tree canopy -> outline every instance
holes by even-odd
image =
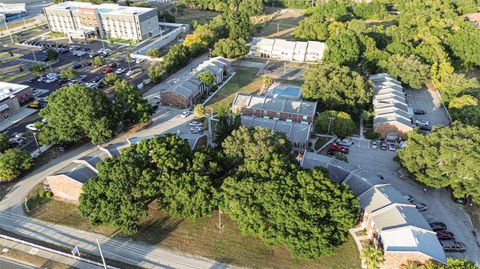
[[[2,153],[0,155],[0,181],[10,181],[16,179],[23,172],[31,168],[33,164],[33,162],[29,153],[25,151],[14,148],[12,149],[7,149]]]
[[[356,125],[349,114],[344,112],[331,110],[328,110],[321,113],[317,119],[316,124],[316,130],[327,133],[330,127],[330,132],[335,133],[339,138],[344,138],[353,133],[356,129]]]
[[[153,113],[153,109],[148,103],[148,101],[142,98],[142,96],[134,85],[123,79],[124,80],[117,80],[114,84],[115,110],[120,113],[122,122],[127,126],[133,124],[140,122],[145,123],[149,121],[150,117]]]
[[[404,83],[414,89],[420,89],[429,81],[430,77],[430,67],[422,62],[417,56],[413,55],[406,57],[400,54],[394,54],[386,59],[379,62],[379,65],[384,69],[391,75],[397,77]]]
[[[307,99],[314,100],[318,100],[322,108],[346,112],[357,117],[361,112],[370,102],[373,90],[373,86],[361,75],[345,66],[341,67],[333,65],[322,64],[314,67],[305,74],[305,81],[302,87],[302,96]]]
[[[111,103],[103,92],[88,90],[84,85],[75,84],[71,86],[61,88],[50,95],[47,99],[49,104],[40,111],[40,116],[48,121],[48,125],[45,126],[39,136],[42,143],[46,144],[75,142],[85,136],[89,137],[93,143],[101,143],[112,137],[115,133],[117,125],[117,113],[114,111]]]
[[[353,32],[343,32],[341,33],[330,37],[326,42],[327,46],[325,53],[324,59],[326,62],[341,65],[355,66],[358,62],[360,58],[360,47],[359,42],[357,38]]]
[[[462,198],[469,195],[476,203],[480,203],[480,185],[479,179],[480,169],[478,165],[478,160],[480,157],[480,151],[477,145],[480,143],[480,129],[477,127],[465,125],[455,121],[452,126],[436,127],[431,134],[425,135],[418,132],[410,132],[407,137],[407,147],[399,151],[399,158],[402,165],[420,182],[428,186],[436,188],[451,186],[454,197]]]

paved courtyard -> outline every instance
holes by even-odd
[[[430,90],[425,89],[419,90],[406,89],[406,93],[407,101],[412,109],[420,109],[425,111],[427,115],[414,115],[414,119],[429,120],[430,126],[443,125],[449,125],[450,121],[445,110],[442,105],[441,101],[437,93]]]
[[[469,217],[465,212],[461,206],[453,202],[448,191],[444,189],[437,190],[427,187],[425,192],[424,187],[409,179],[404,176],[400,176],[400,167],[398,163],[393,160],[397,152],[385,151],[378,149],[371,149],[369,140],[364,140],[360,143],[357,139],[354,146],[350,148],[350,152],[348,156],[349,162],[360,167],[370,171],[377,175],[381,175],[384,179],[385,183],[390,183],[405,195],[411,195],[419,202],[427,204],[429,209],[422,213],[428,222],[440,221],[445,223],[450,231],[456,235],[456,240],[465,243],[468,250],[464,253],[447,253],[447,257],[466,258],[480,265],[480,248],[476,240],[480,242],[480,238],[475,238],[472,233],[475,229],[472,224]],[[478,230],[476,235],[480,234]]]

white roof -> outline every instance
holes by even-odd
[[[130,14],[131,15],[135,14],[139,15],[156,9],[154,8],[136,7],[124,6],[120,6],[117,4],[108,3],[104,3],[99,5],[88,2],[81,2],[68,1],[62,2],[57,4],[46,7],[46,9],[69,10],[73,12],[79,12],[79,8],[85,8],[96,9],[97,12],[101,14],[124,15]]]
[[[0,82],[0,101],[13,97],[18,93],[23,90],[30,87],[28,85],[16,84],[14,83]]]
[[[25,12],[27,12],[26,5],[25,3],[8,4],[4,3],[0,3],[0,13],[3,14],[15,14]]]
[[[442,247],[434,232],[415,228],[416,227],[402,227],[404,228],[384,231],[380,233],[382,240],[383,248],[385,252],[415,253],[421,253],[441,263],[445,264],[447,263],[447,259]]]

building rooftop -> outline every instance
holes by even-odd
[[[269,129],[273,131],[278,132],[284,133],[289,140],[293,143],[305,143],[309,137],[311,125],[302,123],[293,122],[289,122],[273,119],[263,118],[248,116],[241,116],[241,124],[245,126],[256,127],[261,127]]]
[[[28,85],[16,84],[14,83],[0,82],[0,101],[2,101],[8,98],[12,98],[15,97],[16,94],[26,89],[30,87]]]
[[[97,177],[97,173],[87,165],[83,163],[73,162],[66,166],[56,172],[54,175],[64,175],[70,178],[83,184],[85,184],[89,179]]]
[[[155,8],[135,7],[125,6],[121,6],[117,4],[109,3],[104,3],[99,5],[88,2],[65,1],[67,2],[62,2],[57,4],[46,7],[45,9],[58,10],[69,10],[73,12],[78,12],[82,9],[95,9],[99,14],[124,15],[128,14],[131,15],[139,15],[156,9]]]
[[[417,209],[414,205],[399,205],[393,204],[372,213],[372,218],[374,221],[375,225],[379,232],[385,230],[392,229],[405,226],[411,226],[426,230],[431,230],[430,226]]]
[[[314,116],[316,109],[317,103],[308,101],[298,100],[294,100],[284,97],[277,97],[254,95],[244,94],[240,93],[236,95],[236,96],[232,104],[232,109],[235,110],[239,108],[244,107],[254,109],[260,109],[280,113],[285,113],[302,115],[307,116]]]
[[[0,14],[16,14],[20,13],[27,12],[26,5],[25,3],[18,3],[12,4],[0,3]]]
[[[382,185],[377,185],[371,188],[359,196],[360,204],[363,209],[369,214],[393,204],[403,204],[407,205],[409,204],[405,197],[393,187],[389,184]]]

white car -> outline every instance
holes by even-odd
[[[377,149],[378,145],[378,142],[376,140],[372,140],[371,143],[372,150],[373,149]]]
[[[136,61],[136,64],[138,64],[144,61],[144,59],[136,59],[135,63]]]
[[[196,121],[191,121],[189,124],[189,126],[194,127],[203,127],[203,123]]]
[[[117,74],[121,74],[126,71],[126,69],[120,68],[119,68],[114,72]]]
[[[415,120],[415,124],[418,126],[429,126],[429,121],[425,120]]]
[[[131,76],[134,72],[135,71],[131,70],[127,72],[126,75],[127,76]]]
[[[188,117],[191,113],[190,111],[184,111],[183,113],[182,111],[181,117],[184,118]]]
[[[31,131],[38,131],[38,130],[35,126],[35,124],[31,123],[33,124],[30,124],[26,125],[26,129],[30,130]]]
[[[340,145],[343,146],[350,147],[354,144],[353,141],[352,141],[349,139],[342,139],[344,140],[337,139],[335,142]]]

